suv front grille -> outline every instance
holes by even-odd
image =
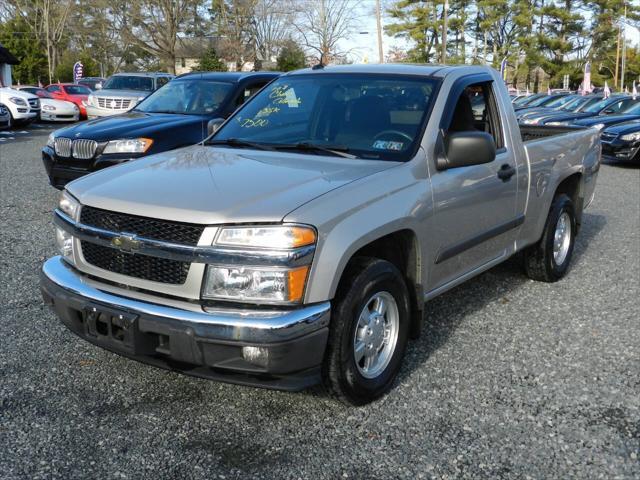
[[[125,110],[130,108],[133,99],[119,98],[111,98],[97,97],[99,107],[102,108],[118,110]]]
[[[80,219],[81,223],[114,232],[123,232],[135,234],[144,238],[196,246],[204,230],[204,226],[200,225],[176,222],[114,212],[88,206],[82,206]]]
[[[96,152],[97,148],[97,142],[93,140],[79,139],[73,142],[72,147],[72,153],[74,158],[81,159],[89,159],[93,158]]]
[[[55,152],[57,156],[64,157],[71,157],[71,152],[72,140],[68,138],[60,137],[55,139]]]
[[[137,254],[126,253],[117,249],[98,245],[82,240],[81,245],[83,256],[88,263],[97,267],[111,272],[146,280],[169,284],[185,284],[190,265],[189,263]]]

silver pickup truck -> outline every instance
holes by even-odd
[[[601,157],[598,130],[555,127],[519,127],[503,82],[493,69],[473,66],[360,65],[316,68],[289,73],[272,82],[227,120],[202,144],[155,155],[92,174],[67,185],[54,216],[59,255],[44,262],[40,286],[45,300],[70,330],[88,341],[129,358],[200,377],[295,391],[321,382],[335,397],[355,405],[369,402],[390,389],[399,370],[408,340],[419,335],[425,302],[522,251],[524,270],[534,280],[554,282],[567,273],[583,212],[592,199]]]

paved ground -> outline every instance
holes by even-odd
[[[0,144],[1,317],[0,324],[0,478],[329,478],[640,478],[640,169],[606,165],[601,169],[596,201],[586,215],[570,275],[560,283],[549,285],[526,280],[513,260],[430,303],[424,337],[412,344],[396,388],[382,400],[366,408],[347,408],[314,393],[290,394],[221,384],[190,378],[126,360],[77,339],[42,305],[38,291],[38,269],[44,259],[55,253],[50,217],[58,194],[48,186],[38,154],[48,132],[34,133],[28,141]]]

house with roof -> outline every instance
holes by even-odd
[[[11,71],[12,65],[16,65],[19,64],[19,60],[7,49],[0,43],[0,87],[8,87],[12,85],[12,78]]]

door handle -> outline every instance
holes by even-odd
[[[512,166],[508,164],[503,164],[500,168],[497,174],[498,177],[505,182],[509,180],[516,172],[516,169]]]

